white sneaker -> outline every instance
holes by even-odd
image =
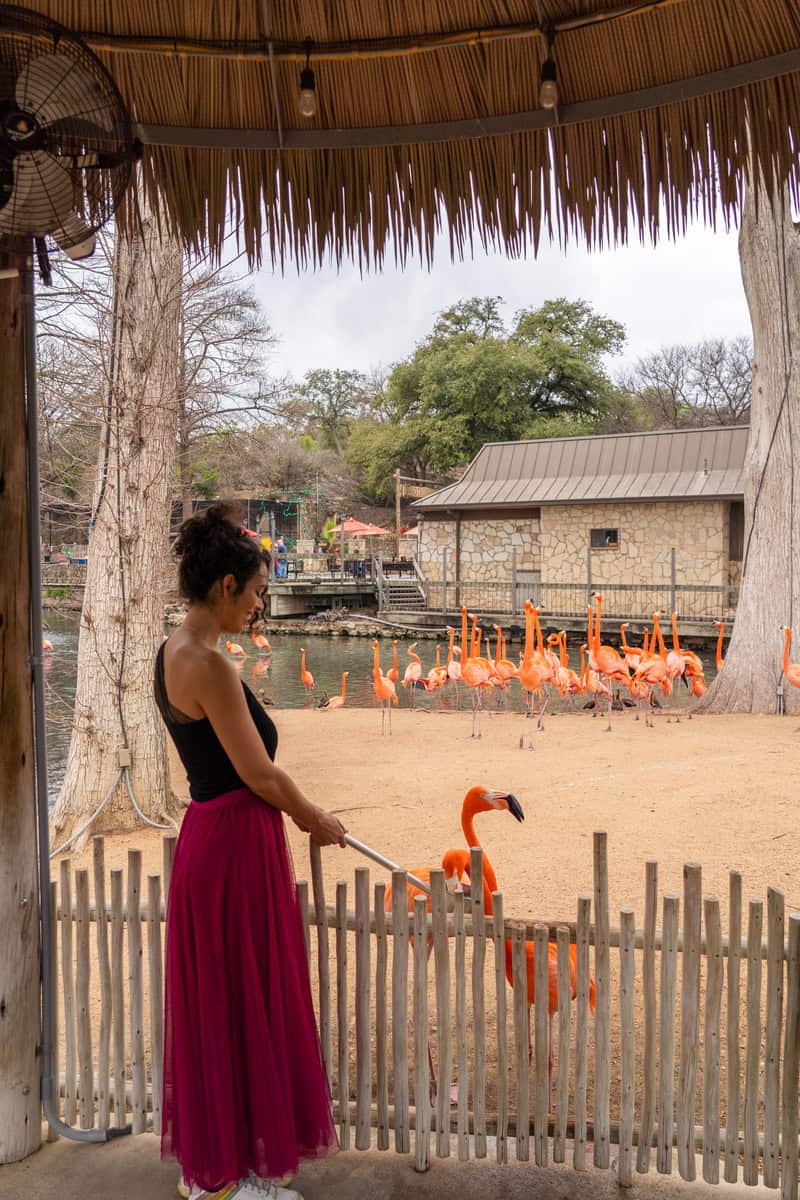
[[[274,1180],[265,1180],[252,1178],[247,1182],[242,1184],[230,1194],[230,1200],[303,1200],[302,1195],[296,1190],[283,1187]]]

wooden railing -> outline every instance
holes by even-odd
[[[378,1148],[412,1155],[420,1171],[450,1152],[453,1135],[458,1158],[570,1163],[580,1171],[590,1151],[596,1167],[609,1168],[611,1145],[617,1145],[620,1184],[652,1169],[694,1180],[698,1153],[704,1181],[762,1182],[796,1200],[798,1176],[798,1077],[800,1065],[800,915],[785,917],[783,893],[768,889],[765,931],[762,899],[749,900],[743,932],[742,875],[730,873],[727,936],[723,936],[720,901],[702,894],[700,866],[685,865],[682,898],[658,893],[658,864],[646,863],[644,920],[640,929],[628,907],[611,926],[606,834],[594,833],[592,896],[579,896],[574,921],[523,922],[505,918],[502,894],[493,894],[493,913],[484,912],[481,851],[471,854],[472,899],[447,893],[443,872],[431,871],[431,906],[419,895],[407,913],[407,876],[395,871],[388,912],[385,881],[372,885],[367,868],[356,869],[353,908],[346,882],[337,883],[334,904],[327,904],[320,851],[311,849],[312,885],[297,884],[324,1056],[342,1145],[366,1150],[375,1132]],[[87,870],[74,872],[64,859],[50,902],[61,935],[53,950],[64,1005],[54,1018],[55,1074],[65,1120],[85,1128],[132,1121],[134,1132],[161,1131],[162,931],[175,838],[164,839],[162,876],[149,875],[143,900],[140,851],[129,851],[127,884],[120,869],[111,872],[108,905],[102,838],[95,838],[92,903]],[[440,1087],[431,1102],[427,1041],[434,1042]],[[554,1106],[550,1102],[547,1069],[552,1016],[555,1050]],[[532,948],[536,1000],[529,1012],[527,962]],[[597,991],[594,1017],[589,1010],[592,977]],[[458,1082],[457,1104],[450,1106],[451,1078]],[[93,1004],[91,980],[97,974],[100,998]],[[529,1062],[528,1041],[532,1016],[533,1056]]]

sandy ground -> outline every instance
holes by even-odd
[[[533,753],[518,747],[529,722],[518,716],[485,716],[481,741],[471,741],[469,714],[395,711],[392,737],[381,737],[378,711],[348,709],[330,714],[314,710],[273,712],[280,733],[279,760],[312,800],[338,813],[352,834],[408,868],[436,864],[446,848],[464,845],[459,822],[462,797],[470,786],[482,783],[516,793],[526,814],[522,826],[505,813],[481,815],[475,823],[500,880],[507,916],[574,920],[577,895],[592,893],[592,831],[608,831],[611,921],[616,924],[619,907],[634,906],[639,927],[643,923],[645,861],[654,858],[659,862],[659,891],[682,891],[682,864],[694,860],[703,866],[703,894],[720,896],[725,932],[729,870],[743,872],[743,898],[765,895],[768,884],[786,891],[787,908],[800,909],[800,825],[795,818],[794,784],[800,765],[800,737],[791,718],[730,717],[676,718],[659,714],[653,730],[626,713],[615,718],[613,733],[605,733],[605,719],[584,714],[549,717]],[[144,873],[161,870],[160,833],[144,829],[131,835],[106,838],[107,866],[124,866],[128,847],[142,848]],[[367,862],[353,850],[332,848],[323,853],[327,898],[333,904],[335,882]],[[287,821],[298,879],[309,877],[307,839]],[[181,796],[188,793],[179,763],[173,759],[175,788]],[[74,864],[90,865],[91,846]],[[373,879],[384,877],[376,866]]]
[[[765,898],[768,885],[785,891],[787,911],[800,909],[800,826],[793,816],[795,801],[789,786],[800,766],[800,737],[791,718],[657,716],[654,730],[627,713],[615,718],[613,732],[605,733],[605,719],[584,714],[550,717],[532,752],[518,746],[530,723],[519,716],[485,716],[482,740],[470,740],[470,714],[395,711],[392,737],[381,737],[378,711],[351,709],[327,714],[314,709],[275,712],[280,735],[279,760],[314,801],[338,813],[352,834],[408,868],[438,864],[445,849],[464,845],[459,822],[462,797],[471,785],[482,784],[514,792],[526,812],[523,825],[504,812],[480,815],[475,823],[499,878],[508,918],[575,920],[577,896],[592,894],[592,832],[601,829],[608,832],[611,925],[617,925],[620,907],[634,907],[637,928],[643,925],[645,861],[655,859],[659,865],[659,891],[682,894],[684,862],[702,864],[704,893],[720,898],[723,933],[727,932],[729,871],[742,871],[745,925],[749,897]],[[142,849],[144,873],[161,871],[161,834],[144,829],[128,836],[106,837],[106,868],[125,866],[129,847]],[[351,849],[329,848],[322,853],[327,903],[334,905],[336,880],[348,880],[350,909],[353,905],[353,869],[368,862]],[[486,961],[486,1031],[489,1114],[493,1112],[496,1025],[492,950]],[[612,951],[612,1116],[617,1112],[619,1071],[618,951]],[[307,838],[287,822],[298,879],[310,878]],[[348,983],[350,1096],[355,1082],[353,1013],[354,949],[351,939]],[[333,1065],[337,1055],[336,993],[331,994]],[[100,1027],[96,974],[92,982],[92,1028]],[[641,1039],[637,1033],[636,1096],[642,1095]],[[430,1025],[435,1028],[434,971],[431,963],[429,995]],[[175,790],[186,795],[186,779],[174,758]],[[641,978],[637,978],[635,1004],[638,1031],[642,1020]],[[739,1043],[744,1063],[746,1017],[742,1006]],[[335,936],[330,937],[330,981],[335,981]],[[726,1050],[722,1050],[722,1118],[725,1110]],[[91,845],[73,864],[91,867]],[[312,986],[317,990],[316,952],[312,940]],[[372,881],[390,878],[379,867],[372,867]],[[509,1002],[509,1049],[513,1047],[512,1006]],[[700,1043],[698,1085],[702,1075],[703,1049]],[[723,996],[722,1031],[726,1028],[726,1002]]]

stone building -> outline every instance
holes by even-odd
[[[443,579],[448,586],[448,607],[457,607],[457,602],[517,611],[519,598],[500,603],[515,581],[521,596],[550,593],[552,611],[559,611],[557,593],[574,589],[582,604],[588,584],[616,595],[615,608],[628,615],[621,593],[630,588],[648,589],[678,587],[686,614],[700,617],[711,604],[709,590],[728,589],[721,608],[730,610],[738,583],[743,552],[743,479],[748,427],[722,427],[486,444],[457,482],[428,495],[413,505],[420,518],[418,561],[435,598]]]

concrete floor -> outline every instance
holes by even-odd
[[[306,1200],[524,1200],[619,1200],[621,1193],[614,1172],[591,1171],[579,1174],[569,1167],[538,1168],[529,1164],[494,1165],[491,1158],[482,1162],[459,1163],[452,1159],[435,1161],[427,1174],[416,1174],[412,1158],[374,1151],[343,1153],[304,1168],[296,1183]],[[158,1140],[150,1134],[91,1147],[65,1141],[47,1145],[22,1163],[0,1167],[0,1200],[175,1200],[178,1172],[175,1164],[160,1162]],[[633,1190],[621,1194],[643,1200],[710,1200],[714,1197],[772,1200],[780,1193],[759,1186],[688,1184],[676,1178],[652,1175],[635,1177]]]

